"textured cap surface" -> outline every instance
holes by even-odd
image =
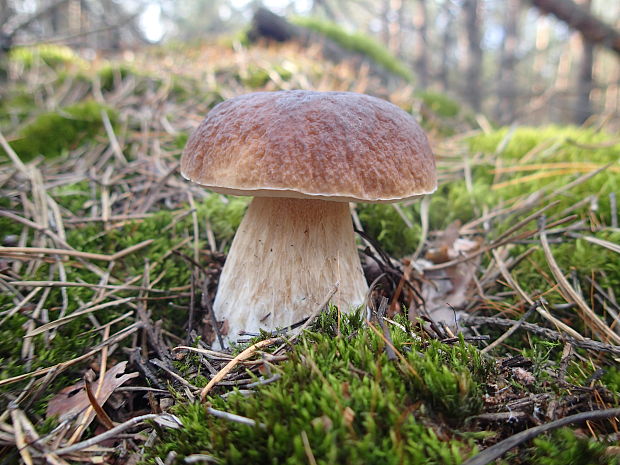
[[[254,196],[323,197],[327,200],[378,202],[396,201],[432,192],[436,189],[435,161],[425,134],[409,114],[387,101],[366,95],[347,92],[297,91],[262,92],[243,95],[223,102],[214,107],[188,140],[181,161],[181,172],[185,178],[219,192]]]

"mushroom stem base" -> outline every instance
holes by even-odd
[[[292,325],[311,315],[337,284],[338,288],[331,301],[343,311],[348,312],[364,304],[367,288],[356,247],[348,203],[308,199],[258,197],[253,199],[234,239],[222,273],[214,305],[216,320],[224,322],[221,331],[226,343],[237,340],[244,332],[256,333],[261,329],[270,331]]]

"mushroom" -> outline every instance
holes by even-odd
[[[364,303],[368,288],[357,251],[348,202],[391,202],[417,197],[436,190],[435,162],[425,134],[409,114],[387,101],[366,95],[348,92],[321,92],[294,90],[252,93],[227,100],[214,107],[188,140],[181,161],[181,173],[187,179],[219,193],[254,197],[236,233],[221,275],[213,309],[217,320],[222,323],[225,345],[238,339],[240,335],[290,326],[308,317],[337,285],[332,301],[341,311],[348,312]]]

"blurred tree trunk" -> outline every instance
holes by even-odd
[[[8,0],[0,0],[0,24],[4,24],[10,17],[12,14],[12,9],[10,4]]]
[[[533,66],[534,75],[539,76],[543,74],[545,66],[547,63],[547,49],[549,45],[550,33],[550,27],[548,18],[545,16],[541,16],[537,19],[536,28],[536,33],[535,42],[536,54]]]
[[[7,72],[8,64],[7,66],[6,52],[10,51],[11,41],[11,37],[5,33],[5,31],[0,28],[0,84],[6,81],[8,77]],[[0,0],[0,24],[5,24],[12,15],[12,9],[8,0]]]
[[[13,15],[13,10],[9,0],[0,0],[0,25],[6,24]],[[8,34],[8,31],[4,31],[4,28],[0,28],[0,57],[7,51],[10,49],[11,38]]]
[[[570,37],[563,45],[563,49],[558,62],[555,74],[554,97],[550,101],[548,112],[553,120],[566,123],[572,122],[571,111],[574,106],[571,99],[571,84],[570,80],[574,67],[574,50],[579,49],[579,40],[578,33],[574,32]]]
[[[441,62],[440,67],[439,79],[441,83],[443,92],[450,88],[450,70],[451,54],[454,48],[455,38],[453,33],[454,15],[451,7],[452,5],[450,1],[445,1],[442,10],[442,14],[445,15],[445,24],[442,36]]]
[[[428,68],[427,37],[427,10],[425,0],[415,0],[414,6],[415,5],[413,21],[415,29],[414,52],[414,65],[418,79],[419,87],[424,88],[428,87],[429,72]]]
[[[70,0],[57,5],[51,6],[49,11],[49,15],[52,35],[54,36],[58,36],[65,33],[69,30],[69,8]]]
[[[501,52],[498,76],[498,97],[499,101],[496,110],[496,117],[503,125],[513,121],[515,113],[517,93],[516,71],[517,57],[517,46],[519,39],[518,32],[521,0],[506,0],[507,5],[504,11],[505,16],[504,21],[504,35],[501,48]]]
[[[481,88],[482,62],[483,56],[480,42],[481,38],[481,33],[479,9],[479,0],[463,0],[462,5],[462,9],[465,29],[463,38],[465,45],[465,71],[463,93],[466,100],[476,112],[481,110]]]
[[[327,16],[331,21],[335,21],[335,13],[331,7],[326,0],[313,0],[311,11],[313,16],[318,16],[319,9],[322,8]]]
[[[387,47],[389,47],[390,35],[390,18],[389,20],[390,14],[390,0],[383,0],[381,7],[381,39],[383,44]]]
[[[581,49],[582,53],[577,85],[577,96],[574,116],[576,124],[582,124],[592,115],[591,94],[593,87],[594,44],[585,37],[583,33],[580,34]],[[591,0],[582,0],[580,3],[589,10],[591,5]]]
[[[389,36],[388,49],[396,56],[401,56],[402,33],[403,27],[405,4],[405,0],[391,0],[390,5],[391,3],[389,18]]]
[[[600,44],[620,54],[620,31],[600,20],[591,14],[588,10],[571,0],[528,0],[535,6],[546,13],[550,13],[566,23],[571,27],[581,32],[585,40],[594,43]]]

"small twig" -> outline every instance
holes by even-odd
[[[20,172],[26,177],[30,179],[30,174],[27,168],[13,149],[0,131],[0,144],[13,163]]]
[[[180,420],[175,416],[168,414],[147,414],[141,416],[135,417],[109,430],[90,439],[76,443],[74,445],[58,449],[52,452],[53,454],[62,455],[79,451],[97,444],[108,439],[113,438],[120,433],[138,424],[151,420],[161,420],[167,423],[175,424],[180,426],[181,424]]]
[[[519,328],[546,338],[553,341],[561,341],[568,342],[574,346],[597,352],[608,352],[616,355],[620,355],[620,346],[613,345],[600,342],[585,338],[581,340],[576,339],[551,329],[541,327],[535,324],[522,322]],[[460,320],[461,324],[469,326],[475,326],[488,324],[505,327],[511,327],[518,321],[507,319],[494,317],[466,316]]]
[[[124,221],[131,221],[142,220],[153,216],[153,213],[145,213],[141,214],[114,215],[113,215],[106,219],[100,216],[98,217],[79,217],[66,219],[63,221],[67,224],[79,224],[95,222],[106,222],[112,223]]]
[[[0,247],[0,254],[4,254],[6,253],[13,254],[17,253],[22,254],[47,254],[73,256],[93,260],[109,261],[109,262],[118,260],[126,256],[151,244],[155,240],[151,239],[148,239],[125,249],[114,254],[108,255],[61,249],[29,247]]]
[[[545,220],[543,216],[539,221],[540,237],[540,241],[548,264],[560,288],[561,293],[567,300],[576,303],[581,312],[581,317],[596,334],[602,339],[606,339],[620,345],[620,336],[615,333],[598,317],[581,296],[570,284],[561,271],[554,257],[548,242],[545,227]]]
[[[314,311],[300,327],[298,328],[297,333],[290,338],[290,342],[294,342],[303,332],[306,329],[310,326],[322,311],[326,307],[333,296],[337,291],[339,286],[339,282],[336,282],[333,287],[328,293],[323,301],[318,305]]]
[[[310,465],[317,465],[317,463],[311,448],[309,440],[306,432],[302,430],[301,435],[304,448],[308,461]]]
[[[282,340],[279,337],[277,338],[272,338],[260,341],[247,348],[230,361],[225,367],[220,370],[216,376],[211,379],[201,392],[201,400],[204,401],[209,392],[213,389],[214,386],[225,378],[239,362],[246,360],[254,354],[258,350],[264,347],[266,347]],[[176,348],[172,350],[179,349]]]
[[[507,244],[513,242],[531,237],[539,233],[539,229],[528,231],[494,242],[471,253],[452,260],[426,267],[425,270],[433,271],[452,267],[455,265],[466,262],[483,254],[488,252],[493,249]],[[570,222],[576,219],[577,215],[571,215],[571,216],[558,220],[548,225],[548,227],[553,227]]]
[[[11,416],[12,420],[15,439],[15,444],[17,447],[20,455],[22,459],[26,465],[33,465],[32,457],[26,439],[23,429],[18,409],[11,410]]]
[[[86,308],[80,311],[75,312],[58,319],[45,324],[36,328],[24,335],[25,338],[30,338],[50,330],[61,326],[74,320],[74,319],[84,315],[93,313],[93,312],[111,307],[125,304],[134,300],[133,296],[123,299],[112,301]]]
[[[614,408],[612,409],[600,410],[584,412],[566,417],[540,426],[531,428],[516,434],[490,447],[463,463],[463,465],[487,465],[500,457],[506,452],[522,443],[530,440],[543,433],[569,424],[594,420],[600,420],[620,416],[620,408]]]
[[[129,164],[123,153],[115,133],[108,115],[105,110],[101,110],[100,114],[103,122],[106,133],[110,141],[111,146],[114,154],[118,161],[124,165]]]
[[[393,347],[393,344],[389,330],[387,326],[384,321],[384,319],[388,304],[388,300],[386,297],[382,297],[377,312],[377,319],[382,331],[385,338],[390,343],[385,346],[386,353],[388,360],[392,361],[397,359],[397,357]]]
[[[277,373],[272,376],[271,377],[266,379],[262,379],[258,381],[246,384],[244,387],[249,389],[264,385],[270,384],[277,381],[281,379],[281,375]]]
[[[173,174],[177,171],[180,165],[180,162],[177,162],[149,191],[148,195],[144,200],[138,212],[142,214],[146,213],[156,200],[157,195],[161,194],[162,188]],[[192,210],[194,210],[194,206],[192,206]]]
[[[210,455],[206,454],[194,454],[186,456],[183,460],[187,464],[202,463],[206,462],[211,463],[220,463],[220,460]]]
[[[247,425],[253,427],[257,425],[255,420],[245,417],[215,409],[209,406],[205,409],[208,413],[219,418],[238,423]],[[267,427],[263,424],[259,422],[258,426],[262,428]]]
[[[512,335],[529,317],[536,309],[540,304],[539,302],[534,302],[521,318],[512,325],[509,329],[493,342],[486,347],[481,350],[481,353],[488,353]]]
[[[205,272],[205,279],[203,282],[203,286],[201,298],[201,306],[206,312],[211,321],[211,325],[213,330],[214,331],[221,348],[224,348],[225,346],[224,340],[214,311],[213,306],[209,297],[208,289],[209,281],[209,276]]]
[[[141,286],[123,285],[113,285],[97,284],[74,282],[52,281],[11,281],[10,284],[15,286],[22,287],[79,287],[101,289],[107,289],[117,291],[136,291],[147,290],[154,293],[167,293],[173,290],[151,289],[147,289]]]
[[[420,213],[422,229],[419,242],[417,247],[413,255],[412,260],[416,261],[422,251],[427,239],[429,230],[429,218],[430,196],[424,196],[421,201],[420,206]]]
[[[182,377],[173,371],[165,365],[165,363],[158,359],[152,359],[148,362],[163,370],[175,379],[179,381],[179,382],[193,390],[197,390],[198,388],[190,383]]]

